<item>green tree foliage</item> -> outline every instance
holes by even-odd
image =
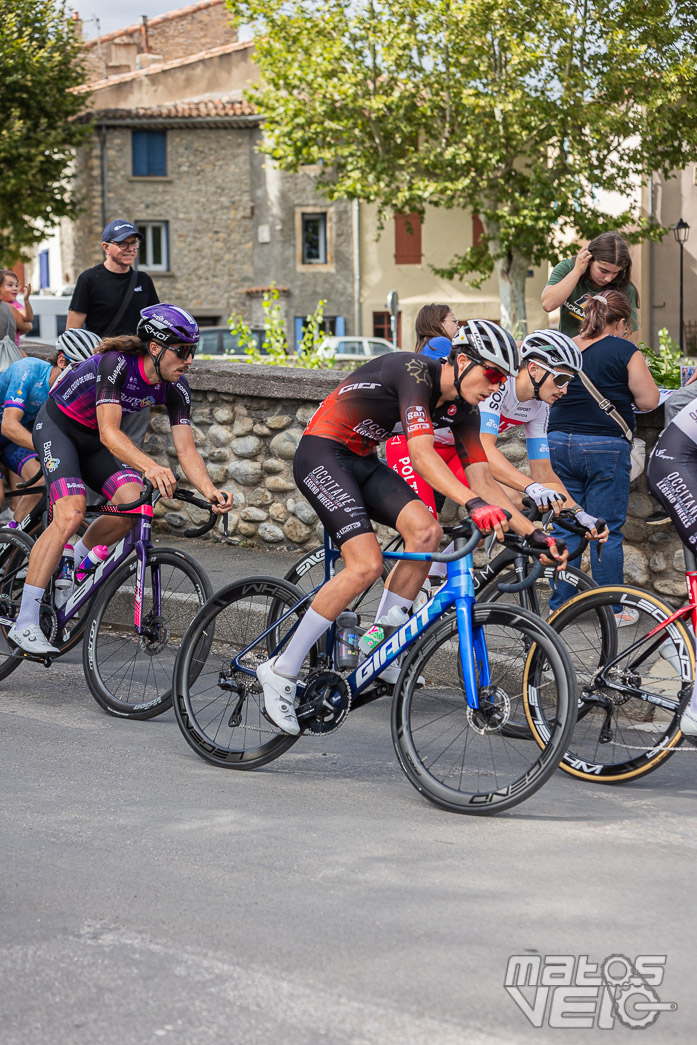
[[[73,122],[73,118],[85,108],[86,96],[73,93],[73,89],[86,81],[80,58],[83,44],[62,4],[47,0],[0,0],[0,228],[0,259],[4,266],[27,254],[25,249],[44,238],[46,230],[56,225],[62,217],[76,214],[76,205],[71,194],[71,175],[73,152],[90,134],[90,127]]]
[[[431,0],[426,5],[420,0],[227,0],[232,13],[256,32],[255,58],[262,78],[248,95],[265,115],[268,151],[282,168],[296,172],[303,164],[320,164],[320,184],[329,199],[352,198],[378,202],[383,219],[386,213],[422,212],[427,205],[476,209],[486,233],[478,247],[452,243],[452,262],[440,273],[451,278],[475,273],[475,283],[497,271],[504,323],[520,329],[525,325],[525,282],[528,266],[570,255],[569,240],[587,239],[611,227],[630,231],[630,238],[661,234],[633,202],[620,214],[610,212],[602,192],[635,193],[652,171],[668,174],[697,156],[697,0]]]

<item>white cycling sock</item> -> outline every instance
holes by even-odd
[[[75,569],[79,566],[90,550],[85,545],[81,538],[75,543],[73,551]]]
[[[375,617],[376,622],[389,613],[393,606],[398,606],[404,609],[409,615],[411,611],[409,601],[404,595],[399,595],[385,588],[378,607]]]
[[[19,613],[16,622],[16,626],[18,629],[40,624],[40,608],[45,589],[41,587],[32,586],[25,583],[22,594],[22,599]]]
[[[277,656],[273,666],[279,673],[290,678],[297,678],[304,659],[309,651],[315,643],[331,626],[333,622],[325,618],[310,607],[300,622],[286,650]]]

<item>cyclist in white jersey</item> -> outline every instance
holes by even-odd
[[[510,377],[480,405],[480,437],[493,474],[497,481],[507,487],[509,495],[526,494],[542,509],[552,509],[557,513],[563,508],[572,508],[581,524],[587,526],[589,537],[607,540],[607,529],[599,536],[595,526],[597,519],[585,512],[573,499],[551,467],[547,431],[550,405],[566,394],[567,385],[582,368],[582,355],[574,343],[567,335],[555,330],[539,330],[527,335],[520,348],[521,368],[517,375]],[[530,472],[529,477],[514,466],[495,444],[500,433],[524,424]]]

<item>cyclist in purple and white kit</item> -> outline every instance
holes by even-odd
[[[141,451],[120,428],[123,415],[137,412],[148,406],[163,405],[168,412],[174,445],[184,475],[202,495],[215,504],[214,512],[222,515],[234,507],[232,495],[215,487],[194,444],[189,418],[191,397],[185,374],[193,360],[199,338],[199,328],[190,313],[168,303],[143,308],[136,335],[104,339],[98,354],[76,367],[64,380],[55,385],[38,415],[33,433],[34,445],[41,462],[53,510],[53,519],[32,549],[19,615],[7,637],[25,652],[42,656],[58,652],[45,637],[38,622],[44,591],[61,558],[64,545],[78,530],[86,509],[85,485],[100,491],[115,505],[136,501],[142,491],[141,474],[166,498],[173,495],[176,482],[173,472]],[[83,539],[75,544],[75,561],[79,562],[96,544],[113,544],[127,533],[132,523],[128,517],[102,516],[89,527]]]
[[[646,470],[646,475],[650,492],[665,509],[686,549],[697,555],[697,405],[691,401],[681,409],[661,434],[651,454]],[[697,736],[697,679],[693,688],[692,699],[681,715],[680,728],[685,735]]]

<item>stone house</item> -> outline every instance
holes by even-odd
[[[152,275],[161,298],[186,306],[203,325],[225,325],[230,314],[238,311],[253,328],[262,327],[262,294],[274,282],[278,287],[290,342],[299,337],[305,316],[324,298],[327,332],[342,334],[353,325],[354,253],[350,204],[328,202],[318,195],[311,169],[292,176],[279,171],[258,149],[263,133],[260,116],[242,99],[243,88],[257,75],[251,59],[252,42],[238,42],[222,0],[204,1],[88,42],[89,107],[95,135],[77,157],[75,178],[85,210],[63,234],[63,271],[75,278],[81,270],[102,260],[101,231],[107,221],[122,215],[135,223],[144,235],[138,265]]]

